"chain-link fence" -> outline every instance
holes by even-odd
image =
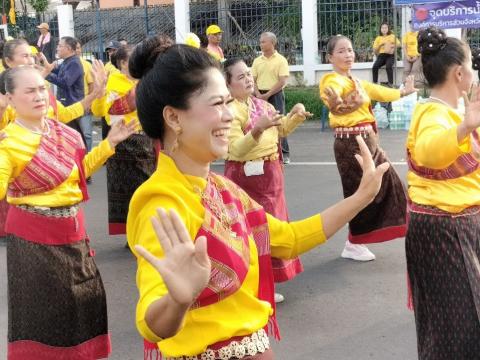
[[[290,64],[302,64],[302,43],[300,31],[302,22],[301,15],[301,0],[266,1],[262,0],[250,1],[213,1],[202,0],[190,2],[190,20],[191,30],[206,41],[205,34],[206,28],[211,24],[218,24],[223,30],[222,46],[226,57],[242,57],[248,64],[252,63],[254,58],[260,54],[259,37],[262,32],[269,31],[275,33],[278,39],[278,51],[285,56]]]
[[[351,39],[356,53],[356,62],[366,62],[373,61],[373,54],[372,45],[375,38],[378,34],[380,25],[383,21],[387,21],[397,35],[400,35],[401,28],[393,29],[394,19],[394,9],[392,0],[368,1],[370,0],[319,0],[317,4],[318,24],[318,45],[319,53],[322,63],[328,63],[326,55],[326,46],[330,37],[333,35],[341,34]],[[400,24],[400,12],[398,12],[397,24]]]

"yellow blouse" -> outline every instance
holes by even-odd
[[[28,164],[36,152],[41,140],[41,135],[32,132],[14,123],[12,123],[3,130],[8,136],[0,142],[0,199],[4,199],[9,184],[13,179],[19,175]],[[81,191],[78,185],[79,179],[79,174],[78,169],[75,165],[70,175],[63,183],[50,191],[18,198],[7,197],[7,202],[14,204],[22,204],[34,206],[44,206],[49,207],[68,206],[81,202],[83,198]],[[86,177],[88,177],[100,168],[105,161],[114,153],[114,149],[110,145],[109,140],[104,140],[90,152],[85,157],[83,161]]]
[[[125,95],[136,85],[136,81],[129,79],[127,76],[120,72],[113,72],[108,78],[106,89],[106,95],[100,99],[96,99],[93,101],[91,109],[94,116],[101,117],[105,117],[106,122],[110,125],[117,120],[124,119],[126,123],[128,123],[133,120],[138,120],[137,110],[124,115],[110,115],[108,112],[115,100]],[[141,130],[140,125],[137,130]]]
[[[284,116],[281,121],[281,125],[277,127],[272,127],[264,131],[257,142],[254,138],[249,130],[246,135],[243,130],[246,126],[249,120],[249,109],[253,104],[249,97],[248,104],[235,100],[231,103],[231,109],[234,115],[229,138],[229,149],[227,157],[228,160],[239,161],[243,162],[257,159],[271,155],[278,152],[278,136],[285,137],[295,130],[295,128],[306,119],[298,114],[290,117]],[[273,106],[267,102],[267,106],[274,110]]]
[[[149,329],[144,319],[148,306],[169,292],[158,272],[145,260],[137,255],[137,285],[139,292],[139,299],[136,312],[136,324],[141,335],[150,341],[156,342],[164,355],[168,357],[185,355],[190,356],[200,354],[211,344],[237,336],[248,335],[260,329],[266,325],[273,310],[269,303],[258,299],[257,294],[259,278],[257,251],[254,240],[250,238],[250,265],[246,278],[238,291],[221,301],[214,304],[188,311],[181,329],[175,336],[162,340]],[[127,222],[127,236],[129,245],[135,254],[134,245],[140,244],[158,257],[163,257],[163,251],[154,233],[150,220],[158,207],[176,210],[182,219],[191,237],[195,237],[203,223],[204,211],[200,196],[193,189],[194,185],[204,189],[206,185],[206,179],[185,175],[180,172],[171,158],[161,153],[159,157],[158,168],[148,181],[139,187],[131,200]],[[268,214],[268,224],[270,233],[272,256],[279,258],[292,258],[326,241],[320,214],[304,220],[290,223],[279,221]]]
[[[414,162],[418,165],[434,169],[442,169],[447,167],[459,157],[472,151],[470,136],[457,143],[457,127],[463,120],[463,116],[453,109],[445,105],[433,102],[417,103],[412,119],[406,145]],[[434,206],[451,213],[457,213],[472,205],[480,205],[480,169],[470,174],[456,179],[442,180],[428,180],[409,171],[407,177],[409,187],[408,192],[412,201],[419,204]]]
[[[375,118],[371,110],[371,100],[384,102],[388,102],[397,100],[401,97],[400,90],[377,85],[360,79],[361,88],[360,90],[364,100],[362,106],[356,110],[348,114],[342,115],[329,114],[330,127],[352,127],[362,123],[374,122]],[[321,79],[319,85],[320,97],[328,108],[327,98],[325,94],[325,88],[330,87],[343,98],[350,94],[354,89],[354,84],[353,80],[346,76],[341,75],[335,72],[325,74]]]
[[[387,49],[388,51],[388,46],[385,45],[389,43],[392,44],[396,44],[395,48],[396,47],[400,46],[400,42],[393,33],[389,35],[381,36],[377,36],[374,41],[373,46],[374,51],[378,51],[379,54],[386,53]]]
[[[57,115],[55,116],[54,108],[50,105],[47,111],[47,117],[53,119],[57,120],[63,123],[67,123],[84,115],[84,109],[81,103],[78,102],[66,107],[57,100],[56,102],[57,110]],[[8,105],[4,112],[0,121],[0,131],[9,124],[15,120],[17,114],[15,109],[9,105]]]
[[[413,57],[417,57],[419,56],[418,49],[418,32],[414,32],[410,31],[406,33],[405,34],[403,38],[403,43],[406,48],[406,54],[409,56]]]

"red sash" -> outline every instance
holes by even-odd
[[[409,151],[407,150],[408,167],[410,171],[421,177],[432,180],[446,180],[459,178],[470,174],[478,170],[480,164],[476,158],[471,154],[465,154],[459,157],[449,166],[443,169],[433,169],[417,165],[413,160]],[[473,146],[478,148],[480,146],[478,133],[475,130],[472,134],[472,140]]]
[[[50,128],[49,134],[43,135],[37,150],[35,154],[29,163],[22,172],[14,180],[9,186],[8,191],[8,196],[13,197],[23,197],[29,195],[43,193],[51,190],[63,183],[70,175],[75,164],[76,164],[79,170],[80,182],[79,186],[82,192],[84,201],[88,200],[84,169],[82,161],[85,154],[85,149],[80,134],[76,131],[57,121],[46,119],[47,123]]]
[[[268,116],[272,116],[276,114],[276,111],[271,104],[264,100],[259,99],[251,95],[250,99],[252,103],[253,107],[249,107],[249,118],[245,127],[243,130],[245,134],[249,132],[255,125],[259,118],[265,114]]]
[[[115,100],[111,106],[108,112],[111,115],[123,115],[128,114],[135,111],[136,109],[135,91],[136,87],[134,86],[127,94]]]
[[[259,274],[258,298],[271,304],[274,311],[265,329],[268,333],[279,339],[280,335],[276,319],[274,295],[274,283],[271,263],[269,231],[266,214],[262,206],[253,201],[240,187],[224,177],[210,173],[202,204],[205,208],[205,215],[204,222],[197,235],[207,237],[207,249],[212,265],[209,283],[191,307],[196,308],[210,305],[222,300],[234,293],[240,288],[247,274],[249,265],[249,236],[253,237],[258,252]],[[223,210],[233,222],[228,229],[215,214],[215,207]],[[146,354],[158,348],[156,344],[144,341],[145,350]]]

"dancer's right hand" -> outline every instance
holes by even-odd
[[[361,136],[355,136],[360,149],[360,154],[354,154],[363,172],[360,184],[356,192],[356,194],[362,198],[368,204],[373,200],[379,191],[382,183],[383,174],[387,171],[390,165],[388,162],[383,163],[376,167],[369,149]]]
[[[465,114],[463,122],[467,130],[467,131],[471,132],[479,127],[480,127],[480,89],[478,84],[474,84],[472,87],[470,98],[468,96],[464,91],[463,95],[465,106]]]
[[[270,114],[265,111],[262,116],[258,119],[253,129],[252,130],[252,135],[258,142],[258,140],[264,131],[274,126],[280,126],[281,124],[281,120],[283,117],[283,115],[278,113],[278,111],[273,114]]]
[[[191,305],[208,283],[211,270],[211,263],[207,253],[207,249],[206,238],[202,236],[198,238],[193,242],[184,224],[176,212],[171,209],[168,214],[164,209],[160,208],[157,211],[157,216],[151,218],[152,224],[158,239],[164,252],[164,258],[157,258],[142,246],[136,245],[135,250],[156,269],[162,277],[165,284],[168,289],[170,297],[177,303],[181,305]]]

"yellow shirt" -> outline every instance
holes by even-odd
[[[280,77],[289,76],[289,68],[288,63],[285,57],[275,51],[272,56],[268,58],[263,55],[260,56],[255,59],[252,65],[251,71],[256,83],[258,89],[264,91],[269,90],[278,82]]]
[[[472,151],[471,140],[468,136],[458,144],[457,137],[457,127],[463,120],[463,116],[453,109],[442,104],[431,102],[417,103],[412,119],[406,145],[414,162],[418,165],[434,169],[442,169],[447,167],[459,157]],[[457,213],[470,206],[480,205],[480,169],[470,174],[456,179],[442,180],[430,180],[419,176],[410,171],[407,173],[408,189],[409,195],[412,201],[419,204],[434,206],[448,212]]]
[[[418,49],[418,32],[414,32],[410,31],[406,33],[405,34],[403,38],[403,44],[406,48],[406,54],[411,57],[415,57],[419,56]]]
[[[13,179],[19,175],[28,164],[36,152],[41,140],[41,135],[32,132],[18,125],[15,122],[8,125],[4,131],[8,136],[0,142],[0,199],[4,198],[9,184]],[[83,199],[81,191],[78,185],[79,181],[79,174],[78,169],[75,165],[70,175],[64,182],[55,188],[47,192],[16,198],[7,197],[7,201],[12,204],[24,204],[34,206],[43,206],[50,207],[67,206],[80,203]],[[85,176],[88,177],[101,167],[104,162],[114,153],[114,149],[110,145],[107,139],[102,142],[84,157],[83,163],[85,168]]]
[[[379,54],[386,53],[386,51],[390,48],[386,45],[389,43],[390,44],[396,44],[396,47],[400,46],[400,43],[398,39],[397,40],[394,34],[389,34],[391,35],[381,36],[377,36],[374,41],[373,46],[374,51],[378,51]]]
[[[107,77],[114,73],[116,73],[120,72],[109,60],[104,66],[105,70],[107,74]]]
[[[125,95],[136,85],[136,81],[129,79],[127,76],[120,72],[113,72],[108,78],[106,89],[106,95],[100,99],[96,99],[93,101],[91,109],[94,116],[101,117],[105,117],[107,124],[111,125],[112,121],[123,119],[128,123],[133,120],[138,120],[138,116],[136,110],[127,114],[121,115],[112,115],[108,113],[115,100]],[[141,130],[140,124],[137,130]]]
[[[384,102],[388,102],[397,100],[401,97],[400,90],[377,85],[364,80],[360,80],[361,89],[360,90],[364,101],[361,107],[351,113],[343,115],[335,115],[330,112],[329,117],[330,127],[352,127],[358,124],[363,123],[374,122],[375,118],[371,110],[371,100]],[[328,108],[327,98],[324,91],[326,87],[330,87],[343,98],[350,94],[354,89],[354,81],[348,77],[339,74],[335,72],[325,74],[321,79],[319,85],[320,97]]]
[[[237,336],[250,334],[264,327],[273,311],[269,303],[258,299],[259,268],[255,242],[250,238],[250,261],[248,273],[240,289],[220,302],[188,311],[181,329],[173,337],[162,340],[149,329],[144,319],[146,311],[151,304],[168,293],[166,286],[156,270],[144,259],[137,256],[137,285],[139,292],[139,299],[136,312],[136,324],[141,335],[150,341],[156,342],[164,355],[168,357],[185,355],[190,356],[202,353],[208,345]],[[142,245],[157,257],[163,257],[163,251],[154,233],[150,219],[154,215],[157,208],[176,209],[193,240],[204,222],[204,209],[199,195],[193,190],[193,185],[205,189],[206,179],[185,175],[180,172],[171,158],[160,152],[157,171],[148,180],[137,189],[130,203],[127,224],[127,239],[132,250],[135,244]],[[326,241],[321,216],[317,215],[304,220],[290,223],[280,221],[268,215],[268,224],[270,235],[272,256],[285,259],[294,257]]]
[[[82,58],[80,58],[81,63],[84,71],[84,87],[85,95],[86,97],[89,93],[89,85],[93,83],[94,81],[91,71],[92,69],[92,64],[86,60]]]
[[[291,117],[285,116],[282,118],[281,125],[277,127],[276,126],[266,129],[257,142],[254,138],[249,130],[246,135],[243,130],[246,126],[249,120],[249,109],[252,105],[252,99],[248,98],[248,105],[235,99],[231,104],[231,109],[234,115],[229,137],[229,148],[227,158],[228,160],[239,161],[243,162],[262,158],[278,152],[278,136],[285,137],[295,130],[295,128],[306,119],[298,114]],[[273,111],[275,110],[272,105],[265,102]]]

